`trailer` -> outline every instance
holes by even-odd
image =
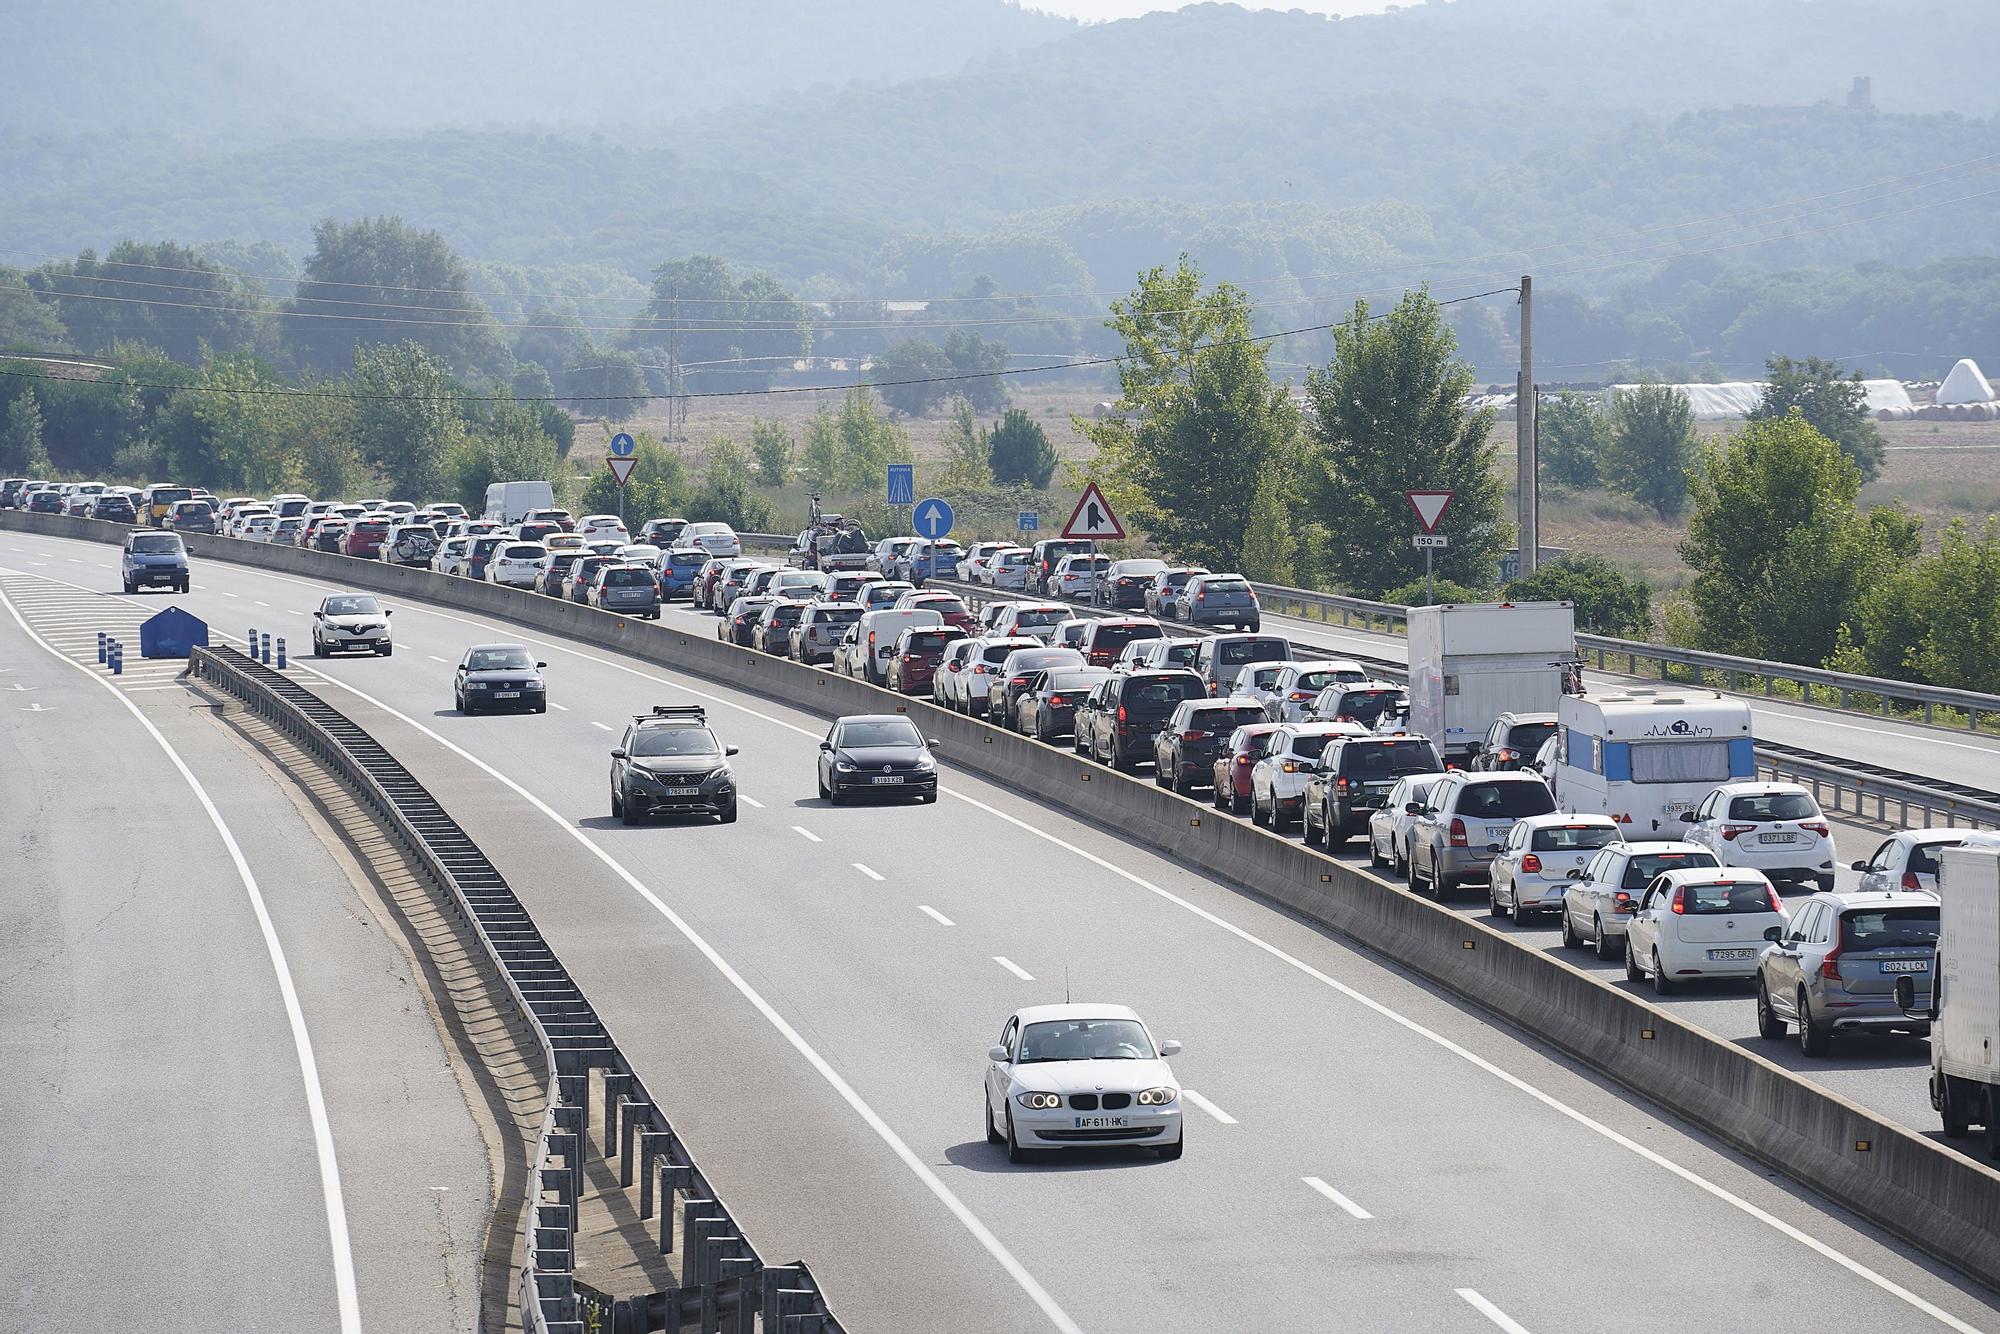
[[[1627,839],[1681,837],[1681,813],[1693,810],[1716,786],[1733,781],[1755,780],[1758,774],[1750,709],[1747,702],[1706,689],[1633,690],[1593,696],[1564,696],[1559,703],[1556,760],[1550,778],[1559,808],[1571,814],[1605,814],[1619,823]]]
[[[1988,1157],[2000,1157],[2000,835],[1971,833],[1964,844],[1943,849],[1939,858],[1940,931],[1930,985],[1919,975],[1900,976],[1895,983],[1896,1001],[1910,1017],[1931,1019],[1929,1096],[1948,1138],[1965,1138],[1974,1124],[1984,1126]]]
[[[1554,713],[1564,693],[1565,671],[1576,655],[1573,605],[1566,601],[1413,607],[1408,611],[1410,727],[1430,737],[1447,763],[1465,764],[1500,713]]]

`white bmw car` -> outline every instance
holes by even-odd
[[[1010,1162],[1022,1163],[1036,1150],[1087,1147],[1128,1146],[1151,1148],[1163,1159],[1179,1159],[1184,1149],[1180,1088],[1165,1058],[1180,1051],[1178,1041],[1155,1042],[1147,1028],[1129,1007],[1092,1004],[1060,1004],[1026,1008],[1011,1014],[990,1051],[985,1084],[986,1133],[990,1143],[1007,1145]]]

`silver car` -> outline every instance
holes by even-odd
[[[660,611],[656,573],[648,566],[639,562],[621,563],[608,562],[596,570],[588,595],[589,604],[602,610],[633,615],[647,619],[658,619]]]
[[[1788,1023],[1796,1026],[1800,1048],[1807,1057],[1827,1054],[1834,1033],[1867,1030],[1929,1035],[1929,1022],[1907,1016],[1893,999],[1896,978],[1913,974],[1928,991],[1940,932],[1940,905],[1936,897],[1922,890],[1896,893],[1817,893],[1795,909],[1787,926],[1768,929],[1765,937],[1772,942],[1761,954],[1757,968],[1757,1011],[1760,1036],[1774,1040],[1786,1037]]]
[[[1408,807],[1422,805],[1442,773],[1409,774],[1399,779],[1369,818],[1368,832],[1370,865],[1377,869],[1391,869],[1396,876],[1407,874],[1410,829],[1413,819]]]
[[[1516,773],[1474,774],[1455,770],[1439,780],[1419,809],[1409,810],[1412,821],[1409,881],[1412,891],[1427,890],[1440,901],[1453,886],[1487,881],[1490,865],[1518,819],[1552,812],[1555,806],[1547,787],[1535,776]]]

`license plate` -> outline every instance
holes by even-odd
[[[522,693],[518,691],[500,691],[495,693],[494,697],[500,699],[518,699]]]
[[[666,788],[666,795],[674,797],[691,797],[698,796],[700,792],[699,787]]]
[[[1707,957],[1712,961],[1745,961],[1755,958],[1756,951],[1746,948],[1716,949],[1707,951]]]
[[[898,775],[875,776],[871,781],[877,785],[895,785],[903,783],[903,777]]]
[[[1765,844],[1792,844],[1799,842],[1799,835],[1792,833],[1767,833],[1760,836],[1760,841]]]
[[[1126,1128],[1130,1126],[1130,1119],[1126,1116],[1076,1116],[1074,1120],[1076,1129],[1099,1129]]]
[[[1881,966],[1883,973],[1912,973],[1929,971],[1930,965],[1927,960],[1891,960],[1882,962]]]

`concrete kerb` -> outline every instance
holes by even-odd
[[[529,593],[382,563],[190,534],[193,554],[494,616],[747,690],[818,714],[905,711],[942,744],[945,759],[1114,829],[1385,955],[1563,1051],[1989,1286],[2000,1287],[2000,1173],[1872,1113],[1635,996],[1461,915],[1304,847],[1157,787],[917,700],[657,623],[643,623]],[[120,543],[124,526],[0,510],[0,528]]]

